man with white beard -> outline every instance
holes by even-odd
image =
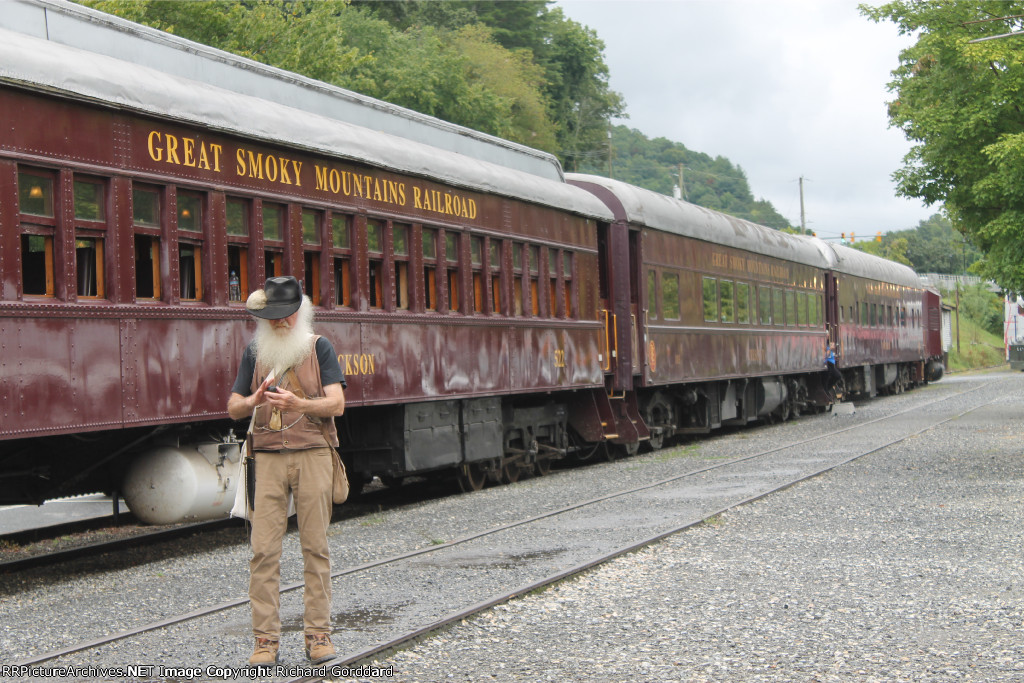
[[[294,276],[268,278],[264,289],[252,293],[245,306],[258,319],[256,336],[245,350],[228,403],[228,413],[236,421],[254,415],[252,448],[255,455],[256,471],[251,540],[253,553],[250,563],[250,597],[255,646],[250,665],[272,665],[277,663],[281,629],[279,588],[282,542],[287,526],[289,492],[294,498],[304,562],[304,627],[306,656],[315,664],[336,657],[330,637],[331,587],[329,550],[326,532],[332,512],[332,454],[329,446],[339,446],[333,417],[343,414],[345,378],[330,342],[312,333],[313,305]]]

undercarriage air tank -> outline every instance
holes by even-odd
[[[149,524],[167,524],[185,521],[201,521],[227,516],[234,502],[240,443],[208,443],[197,445],[165,446],[148,451],[133,461],[123,480],[122,491],[126,504],[138,520]]]

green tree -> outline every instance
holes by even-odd
[[[973,270],[1010,290],[1024,290],[1024,150],[1024,44],[1018,39],[990,40],[972,44],[974,39],[1021,30],[1024,1],[985,0],[969,3],[946,0],[901,0],[876,7],[860,6],[863,13],[875,21],[892,20],[903,34],[916,34],[916,43],[902,52],[890,88],[897,98],[889,104],[889,121],[915,143],[895,177],[900,195],[921,198],[930,204],[942,203],[955,228],[966,235],[984,254]]]
[[[494,40],[515,56],[521,65],[532,63],[542,71],[531,76],[543,99],[549,120],[554,123],[556,141],[554,148],[544,147],[537,142],[526,142],[558,154],[566,168],[577,170],[584,159],[604,156],[607,148],[606,138],[609,119],[622,116],[626,110],[621,96],[608,88],[608,71],[603,55],[604,45],[595,32],[566,17],[560,8],[551,9],[549,0],[518,0],[514,2],[489,0],[440,0],[436,2],[401,0],[394,2],[356,0],[353,4],[406,33],[431,26],[444,31],[460,31],[475,23],[489,27]]]

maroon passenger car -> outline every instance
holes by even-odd
[[[487,476],[513,481],[524,468],[543,472],[568,449],[567,409],[551,397],[563,391],[603,389],[602,324],[598,317],[596,223],[611,216],[592,195],[565,184],[500,166],[20,34],[2,32],[0,55],[6,67],[0,86],[0,393],[5,418],[0,428],[0,502],[40,501],[61,494],[114,488],[132,461],[125,492],[134,511],[154,521],[224,509],[238,446],[229,435],[224,405],[243,347],[253,330],[243,299],[269,276],[294,273],[314,302],[319,330],[332,340],[348,379],[348,411],[340,430],[356,485],[375,474],[393,480],[412,473],[456,470],[467,488],[479,488]]]

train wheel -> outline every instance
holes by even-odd
[[[509,462],[505,461],[501,467],[500,480],[502,484],[512,484],[518,482],[521,472],[520,467],[518,463]]]
[[[469,463],[459,466],[456,472],[456,478],[460,487],[463,492],[474,492],[482,489],[486,480],[486,473],[478,463]]]
[[[538,458],[534,465],[534,473],[538,476],[545,476],[550,473],[552,460],[551,458]]]
[[[655,428],[651,430],[651,434],[649,440],[646,442],[649,449],[653,451],[660,450],[664,444],[664,432],[659,428]]]

